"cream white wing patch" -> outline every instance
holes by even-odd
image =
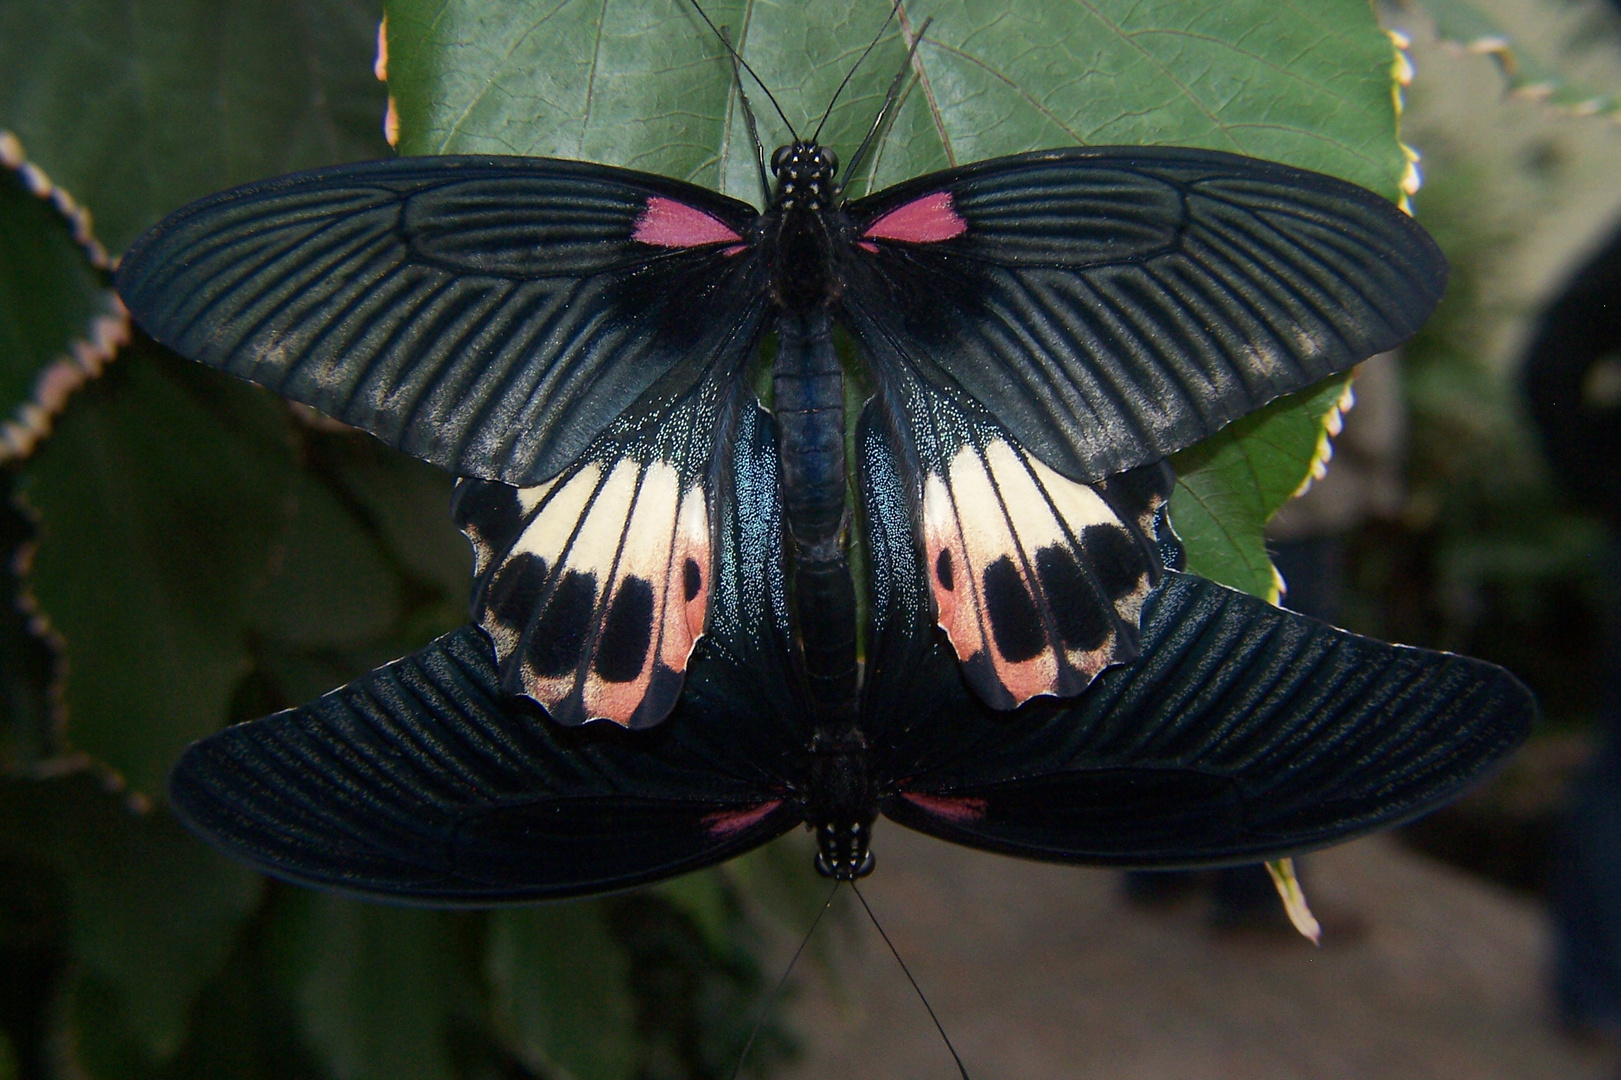
[[[571,725],[602,718],[634,729],[658,723],[674,705],[690,653],[705,626],[711,567],[711,544],[706,495],[701,483],[684,481],[670,461],[622,457],[617,460],[587,460],[544,486],[522,489],[483,480],[464,480],[457,490],[457,516],[476,550],[475,617],[494,642],[504,690],[536,700],[558,722]]]
[[[1138,656],[1138,621],[1143,601],[1161,571],[1150,537],[1153,517],[1169,494],[1168,472],[1156,466],[1093,487],[1066,479],[1032,457],[1000,432],[980,429],[929,468],[922,483],[925,551],[938,618],[976,691],[993,707],[1011,708],[1039,695],[1071,696],[1080,692],[1107,666]]]

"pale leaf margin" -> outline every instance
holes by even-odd
[[[27,458],[49,432],[74,392],[100,375],[105,366],[130,339],[131,322],[127,311],[112,288],[101,289],[102,312],[92,316],[80,335],[69,341],[64,351],[46,363],[35,378],[33,396],[0,421],[0,464]],[[20,139],[11,132],[0,127],[0,166],[16,174],[28,190],[51,205],[70,227],[72,237],[96,271],[109,272],[115,264],[92,231],[90,212],[28,159]]]

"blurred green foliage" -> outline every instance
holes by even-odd
[[[381,120],[393,92],[405,149],[563,154],[657,170],[757,197],[728,64],[680,0],[546,4],[400,0],[389,7],[390,82],[372,76],[379,6],[374,0],[69,0],[16,0],[0,13],[0,325],[0,411],[30,436],[3,474],[0,630],[0,1077],[318,1080],[668,1079],[730,1075],[760,1003],[759,947],[773,922],[803,927],[823,898],[797,837],[711,872],[609,899],[482,913],[395,909],[307,891],[260,878],[187,836],[163,806],[163,774],[184,744],[224,725],[293,705],[412,649],[465,619],[470,555],[447,519],[450,478],[263,392],[187,363],[137,335],[96,378],[118,341],[105,330],[108,278],[77,206],[92,211],[96,239],[115,254],[165,213],[213,189],[293,169],[388,154]],[[1391,47],[1364,4],[1282,9],[1260,0],[1205,6],[1162,0],[1063,6],[1028,0],[994,7],[944,0],[918,57],[929,86],[913,86],[872,164],[875,184],[984,156],[1080,142],[1158,142],[1232,149],[1338,174],[1395,197],[1404,164],[1395,136]],[[1272,585],[1260,539],[1265,516],[1304,478],[1337,385],[1312,390],[1220,435],[1180,460],[1192,568],[1264,594]],[[890,5],[883,0],[758,7],[718,0],[710,12],[731,27],[796,124],[813,121]],[[892,31],[841,98],[824,135],[847,158],[905,52]],[[775,1020],[755,1045],[748,1071],[763,1075],[789,1056],[793,1042]]]
[[[1544,168],[1537,160],[1489,160],[1490,148],[1472,151],[1437,129],[1425,129],[1428,180],[1413,202],[1423,221],[1448,254],[1453,276],[1436,316],[1401,352],[1410,430],[1407,504],[1400,520],[1372,523],[1353,538],[1347,627],[1396,641],[1463,652],[1504,664],[1533,687],[1550,728],[1586,725],[1594,714],[1601,635],[1600,592],[1606,588],[1605,527],[1594,513],[1567,498],[1548,471],[1521,399],[1517,366],[1496,361],[1504,333],[1536,314],[1534,300],[1504,295],[1502,282],[1536,215],[1504,198],[1505,174]]]

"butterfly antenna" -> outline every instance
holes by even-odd
[[[821,908],[816,915],[778,982],[766,1000],[761,1012],[750,1032],[730,1080],[738,1080],[747,1057],[765,1021],[770,1015],[787,984],[790,975],[836,895],[840,882],[836,881]]]
[[[914,57],[932,21],[932,16],[923,22],[909,48],[906,59],[890,85],[884,101],[866,136],[847,166],[844,174],[847,179],[855,177],[858,165],[870,147],[894,105],[908,73],[911,69]]]
[[[738,57],[735,50],[731,47],[728,36],[722,27],[721,36],[731,54],[734,76],[743,108],[747,128],[754,149],[760,183],[764,200],[769,205],[771,198],[771,186],[766,168],[764,148],[759,136],[756,118],[744,88]]]
[[[735,63],[748,73],[762,89],[787,128],[795,142],[800,141],[796,131],[772,93],[763,81],[698,4],[696,0],[688,0],[692,7],[709,28],[713,31],[732,57]]]
[[[875,927],[923,1004],[958,1068],[963,1080],[970,1080],[960,1056],[951,1042],[938,1018],[909,969],[877,919],[875,914],[853,880],[850,886]]]
[[[896,0],[888,16],[872,40],[848,72],[830,100],[829,104],[811,137],[811,142],[815,143],[819,140],[820,132],[827,121],[838,99],[856,72],[881,39],[886,29],[894,19],[903,0]]]

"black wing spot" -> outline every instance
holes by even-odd
[[[1039,656],[1046,648],[1046,640],[1035,603],[1010,557],[1005,555],[985,569],[983,576],[986,606],[998,652],[1009,662],[1017,663]]]
[[[938,556],[935,569],[937,579],[942,587],[948,592],[954,590],[954,575],[951,551],[947,548],[943,548]]]
[[[1038,550],[1036,557],[1037,575],[1050,606],[1058,634],[1065,648],[1091,652],[1102,646],[1107,639],[1111,626],[1110,618],[1100,605],[1079,564],[1068,547],[1050,546]]]
[[[564,574],[544,612],[530,632],[527,654],[528,663],[538,677],[559,676],[574,670],[585,645],[593,612],[596,593],[596,575],[570,569]]]
[[[595,670],[605,681],[619,683],[633,681],[641,671],[651,642],[654,596],[651,585],[647,580],[637,577],[628,577],[621,584],[610,607],[597,647]]]
[[[1159,462],[1121,473],[1108,479],[1105,486],[1115,509],[1131,520],[1137,519],[1157,505],[1169,500],[1174,489],[1175,474],[1167,463]]]
[[[1091,525],[1084,530],[1082,543],[1084,554],[1090,568],[1110,601],[1118,600],[1135,590],[1143,577],[1150,569],[1147,557],[1141,548],[1127,531],[1115,525]]]
[[[686,601],[690,602],[697,596],[702,584],[702,571],[696,560],[689,557],[685,560],[683,572],[684,576],[684,593]]]
[[[523,627],[537,609],[545,586],[548,570],[545,560],[528,552],[521,552],[499,568],[488,590],[484,608],[494,620],[504,626],[515,629]]]
[[[497,552],[507,552],[517,540],[523,528],[523,514],[516,488],[499,482],[469,479],[459,485],[454,502],[454,515],[460,528],[473,531],[482,543]]]

